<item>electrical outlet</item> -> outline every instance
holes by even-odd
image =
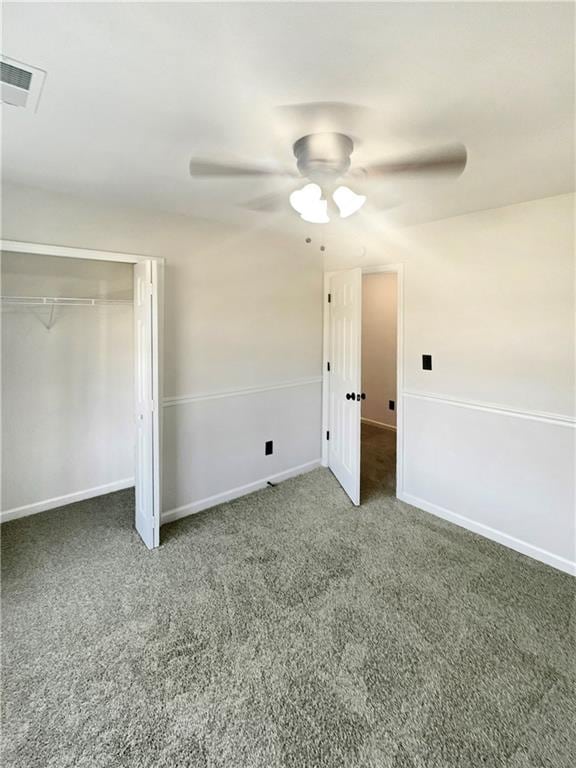
[[[389,410],[395,411],[395,401],[393,400],[389,400]]]
[[[423,356],[422,354],[422,366],[423,370],[432,370],[432,356],[428,354],[424,354]]]
[[[273,442],[274,441],[270,440],[265,442],[265,455],[272,455],[273,453]]]

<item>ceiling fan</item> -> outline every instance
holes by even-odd
[[[329,193],[339,209],[341,217],[345,217],[359,209],[366,200],[365,195],[357,195],[345,185],[337,186],[340,179],[356,182],[374,179],[387,179],[395,177],[443,175],[457,177],[464,171],[467,160],[466,147],[460,143],[429,149],[403,157],[383,160],[363,166],[353,166],[351,160],[354,149],[353,139],[344,133],[328,131],[305,134],[293,144],[293,152],[296,159],[295,168],[287,168],[225,163],[203,159],[192,158],[189,168],[191,176],[204,178],[279,177],[305,180],[309,182],[303,189],[296,189],[290,196],[290,202],[305,220],[321,223],[328,222],[328,200],[323,198],[323,194]],[[261,210],[273,210],[286,199],[284,195],[273,194],[255,201],[249,206]],[[322,105],[296,105],[304,108]]]

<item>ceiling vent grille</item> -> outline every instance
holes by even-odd
[[[8,62],[0,62],[0,78],[3,83],[14,86],[29,91],[32,77],[32,72],[20,68],[7,63]]]
[[[0,65],[1,98],[3,102],[13,106],[36,110],[46,73],[42,70],[2,56]]]

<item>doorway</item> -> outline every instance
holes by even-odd
[[[129,478],[108,482],[115,469],[125,476],[131,469],[135,491],[134,526],[148,548],[159,546],[161,449],[160,442],[160,327],[162,288],[162,260],[134,255],[2,240],[1,249],[16,276],[12,290],[2,296],[2,308],[16,312],[27,326],[23,329],[16,316],[4,330],[16,367],[24,368],[20,383],[14,379],[19,373],[12,364],[9,391],[4,390],[4,413],[14,412],[15,417],[28,415],[18,396],[27,387],[31,409],[38,404],[39,420],[32,416],[28,434],[18,437],[9,420],[4,422],[4,458],[15,455],[6,442],[18,444],[19,458],[3,468],[5,478],[1,520],[7,521],[97,496],[130,485]],[[37,468],[37,487],[12,482],[14,477]],[[19,332],[24,343],[32,339],[37,351],[27,355],[25,344],[12,343]],[[54,462],[42,461],[41,438],[48,440],[46,453]],[[54,423],[44,432],[37,422]],[[123,350],[111,349],[124,338]],[[95,388],[94,377],[103,380],[99,390]],[[127,405],[123,414],[118,412],[118,402]],[[41,364],[36,376],[31,376],[35,364]],[[105,400],[113,404],[112,411],[106,409]],[[89,482],[96,477],[102,480],[97,484]]]
[[[322,464],[329,467],[355,505],[368,500],[374,493],[399,496],[402,486],[402,359],[403,355],[402,338],[403,276],[402,265],[385,265],[376,267],[348,269],[325,274],[324,319],[323,421]]]
[[[397,272],[382,272],[362,274],[362,312],[361,367],[362,391],[367,397],[361,401],[361,502],[375,496],[395,495],[396,488],[397,366]]]

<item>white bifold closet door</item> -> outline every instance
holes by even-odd
[[[146,546],[151,549],[159,545],[160,515],[160,485],[159,458],[160,444],[158,388],[158,265],[150,260],[134,264],[135,367],[136,394],[135,398],[136,434],[136,454],[135,487],[136,495],[135,526]]]
[[[362,269],[356,268],[335,273],[331,276],[329,286],[330,299],[329,310],[329,420],[328,465],[354,504],[360,504],[361,398],[361,334],[362,312]]]

